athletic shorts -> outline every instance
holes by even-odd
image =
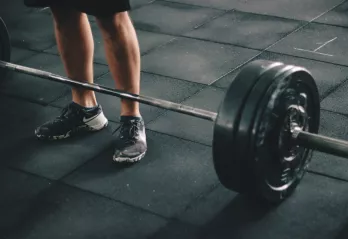
[[[99,17],[105,17],[113,15],[119,12],[129,11],[131,8],[130,4],[130,0],[24,0],[24,4],[28,7],[34,7],[38,8],[54,6],[61,6],[69,8],[73,8],[78,11],[91,15]]]

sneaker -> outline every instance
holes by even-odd
[[[125,116],[121,116],[121,125],[119,128],[119,133],[117,137],[116,146],[113,157],[114,162],[126,162],[131,163],[136,162],[140,160],[144,157],[147,150],[147,146],[145,130],[144,122],[141,118],[137,117]]]
[[[101,105],[91,108],[85,108],[81,106],[76,103],[72,102],[65,107],[62,111],[61,115],[50,121],[42,125],[35,130],[35,135],[40,139],[51,140],[55,140],[67,138],[79,132],[93,131],[97,131],[102,129],[106,127],[108,123],[108,119],[104,116]]]

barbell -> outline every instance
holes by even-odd
[[[0,17],[0,83],[6,76],[6,72],[10,70],[77,87],[81,87],[101,93],[139,102],[172,111],[215,122],[214,127],[212,150],[215,171],[221,184],[227,188],[236,192],[249,195],[275,203],[280,203],[293,193],[301,181],[309,165],[313,150],[348,158],[348,142],[324,136],[318,134],[320,119],[320,105],[318,89],[315,81],[308,70],[302,67],[264,60],[256,60],[245,65],[230,85],[216,113],[172,102],[150,97],[128,93],[96,84],[78,82],[65,77],[48,72],[16,64],[10,63],[11,47],[9,34],[5,24]]]

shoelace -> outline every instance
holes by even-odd
[[[117,130],[120,129],[120,131],[119,136],[120,134],[120,139],[125,140],[126,143],[135,143],[136,139],[139,134],[140,127],[140,123],[135,121],[128,121],[126,122],[122,122],[121,124]]]
[[[54,122],[58,122],[68,118],[69,116],[75,114],[73,113],[77,113],[73,110],[72,111],[71,105],[67,105],[69,106],[64,107],[61,112],[60,116],[57,117],[54,121]]]

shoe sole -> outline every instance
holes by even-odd
[[[94,132],[99,131],[107,127],[108,125],[108,121],[106,117],[105,117],[103,113],[102,112],[99,116],[92,120],[88,122],[85,122],[85,125],[80,126],[74,129],[69,131],[65,134],[61,135],[40,135],[35,129],[35,134],[38,139],[43,140],[50,140],[48,141],[60,140],[68,138],[73,136],[79,133],[86,132]]]
[[[134,163],[140,161],[143,157],[144,159],[144,157],[146,153],[146,151],[144,152],[138,156],[133,158],[127,157],[117,157],[113,156],[113,161],[119,163]]]
[[[63,135],[48,136],[46,135],[40,135],[35,132],[36,137],[41,140],[50,140],[50,141],[66,139],[77,135],[77,134],[85,132],[94,132],[99,131],[107,127],[107,122],[104,126],[98,129],[96,129],[86,126],[81,126],[74,130],[72,130]]]

